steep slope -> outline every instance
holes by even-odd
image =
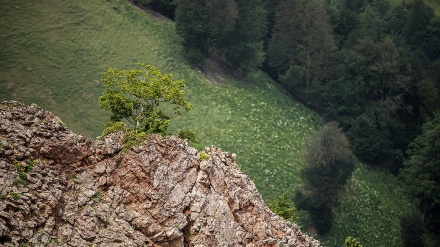
[[[29,104],[35,103],[61,117],[71,130],[89,137],[99,136],[108,116],[105,111],[98,107],[98,98],[104,89],[101,82],[101,75],[109,67],[124,69],[134,69],[137,61],[153,65],[164,73],[171,73],[174,80],[186,80],[185,99],[193,104],[193,110],[172,121],[169,130],[173,132],[184,129],[194,130],[202,146],[216,145],[224,150],[237,153],[240,166],[253,180],[265,200],[270,200],[284,192],[298,187],[300,182],[299,171],[302,166],[301,154],[304,147],[303,143],[314,131],[321,121],[308,109],[284,95],[268,77],[258,72],[240,80],[216,70],[210,71],[209,82],[204,74],[192,69],[186,62],[183,56],[179,38],[175,31],[174,23],[166,19],[159,19],[135,7],[128,0],[73,0],[69,1],[49,0],[32,1],[22,0],[7,1],[0,0],[0,74],[0,101],[15,100]],[[215,79],[216,85],[211,84]]]
[[[267,208],[250,179],[240,171],[235,162],[235,155],[226,153],[215,147],[205,148],[204,153],[208,155],[208,159],[201,158],[199,152],[177,137],[163,137],[152,135],[141,146],[132,148],[125,153],[121,152],[123,135],[117,133],[100,140],[93,141],[68,130],[57,116],[34,105],[26,106],[17,102],[3,102],[0,106],[0,244],[33,244],[37,246],[46,246],[52,243],[65,244],[72,246],[86,246],[91,244],[111,246],[280,246],[320,246],[317,241],[301,233],[298,227],[279,218]]]

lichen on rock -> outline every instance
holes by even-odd
[[[37,246],[183,246],[320,246],[319,242],[302,233],[296,225],[283,220],[268,209],[252,182],[237,166],[235,156],[222,151],[215,147],[207,147],[203,152],[208,159],[199,159],[200,153],[185,141],[175,136],[162,137],[154,134],[139,146],[133,147],[126,152],[120,152],[123,146],[123,135],[119,133],[110,134],[101,140],[91,140],[68,130],[57,116],[34,105],[29,106],[13,101],[0,104],[0,246],[27,244]]]

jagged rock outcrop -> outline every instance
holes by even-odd
[[[297,226],[283,220],[268,209],[250,179],[241,172],[235,162],[235,157],[214,147],[207,148],[203,151],[210,159],[204,159],[197,150],[189,146],[187,142],[174,136],[166,137],[151,135],[148,140],[126,152],[120,152],[122,147],[122,134],[113,134],[102,140],[93,141],[73,133],[66,128],[58,117],[33,105],[28,106],[15,102],[3,102],[0,106],[0,245],[27,246],[89,246],[319,246],[319,242],[303,234]]]

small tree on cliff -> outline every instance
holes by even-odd
[[[124,120],[133,126],[136,133],[142,132],[149,133],[164,133],[169,124],[170,116],[164,112],[164,105],[170,105],[175,115],[179,115],[182,108],[187,111],[191,110],[192,105],[185,101],[182,97],[184,93],[184,80],[173,81],[170,74],[162,75],[160,71],[152,66],[141,63],[137,63],[141,69],[127,70],[121,70],[110,68],[105,72],[102,79],[105,87],[107,88],[99,99],[99,106],[112,114],[107,126],[111,126]]]
[[[363,246],[358,240],[350,236],[345,239],[344,246],[342,247],[363,247]]]

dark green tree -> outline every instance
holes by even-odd
[[[229,38],[234,30],[237,23],[238,15],[239,13],[237,4],[235,0],[207,0],[208,21],[209,35],[209,40],[211,48],[211,52],[220,52],[230,46],[232,42]]]
[[[440,115],[437,113],[433,119],[425,123],[422,128],[422,133],[412,142],[409,150],[408,151],[409,158],[404,162],[404,167],[401,171],[401,175],[410,186],[412,193],[417,199],[419,202],[419,208],[423,214],[425,224],[431,229],[437,232],[440,232],[440,151]]]
[[[246,72],[255,69],[262,64],[265,58],[264,44],[264,40],[267,30],[267,13],[263,0],[236,0],[238,14],[234,29],[227,38],[227,45],[223,48],[221,53],[223,53],[229,63],[243,72]]]
[[[176,31],[182,39],[183,46],[185,50],[187,59],[193,64],[200,64],[209,56],[210,46],[209,41],[208,10],[207,5],[205,0],[185,1],[187,0],[175,0],[176,8],[175,15]]]
[[[426,4],[424,0],[413,0],[410,6],[410,10],[408,22],[406,26],[405,34],[409,43],[415,46],[419,46],[419,44],[424,42],[427,34],[427,28],[429,25],[430,21],[434,16],[434,11],[428,6]]]
[[[314,225],[321,234],[327,233],[331,228],[333,217],[332,209],[337,205],[338,197],[338,193],[340,189],[350,177],[354,169],[354,161],[348,140],[345,135],[336,122],[329,122],[320,129],[309,141],[305,158],[306,165],[301,174],[303,185],[303,191],[297,193],[295,200],[300,209],[307,210]]]
[[[314,95],[310,92],[316,91],[322,81],[329,76],[336,46],[332,33],[333,31],[330,25],[326,11],[320,2],[313,0],[281,0],[275,17],[276,21],[270,42],[269,43],[268,54],[269,64],[279,75],[283,84],[293,92],[299,97],[302,95]]]
[[[302,172],[302,176],[305,189],[309,192],[312,197],[318,198],[322,202],[332,206],[337,204],[338,189],[349,179],[354,168],[354,162],[353,157],[348,140],[345,135],[336,122],[330,122],[325,125],[310,139],[305,157],[305,161],[307,165]]]
[[[99,106],[112,114],[109,121],[110,125],[120,122],[124,120],[131,124],[136,132],[155,133],[164,133],[169,123],[170,116],[163,111],[163,106],[168,105],[172,106],[175,114],[180,114],[180,109],[191,110],[192,106],[183,99],[184,80],[173,81],[170,75],[162,75],[159,70],[149,65],[138,63],[141,69],[127,70],[122,70],[110,68],[105,72],[102,79],[106,88],[102,96],[99,97]]]
[[[414,109],[405,100],[414,88],[410,75],[411,67],[403,60],[391,37],[386,36],[376,41],[368,37],[357,40],[352,48],[341,49],[338,53],[337,77],[325,85],[322,96],[324,109],[330,117],[341,122],[348,131],[348,135],[353,146],[353,150],[358,157],[366,162],[378,163],[377,161],[395,163],[396,167],[389,167],[394,171],[398,170],[401,155],[406,150],[402,150],[414,136],[414,133],[408,133],[400,132],[405,123],[400,119],[412,119],[417,122],[417,117],[410,117]]]
[[[266,11],[265,6],[262,0],[228,0],[224,1],[216,0],[200,0],[194,1],[176,0],[176,28],[178,33],[182,38],[188,60],[194,64],[199,64],[212,54],[217,54],[224,57],[235,68],[244,72],[254,69],[261,65],[265,58],[265,54],[263,42],[267,29],[266,18]]]

